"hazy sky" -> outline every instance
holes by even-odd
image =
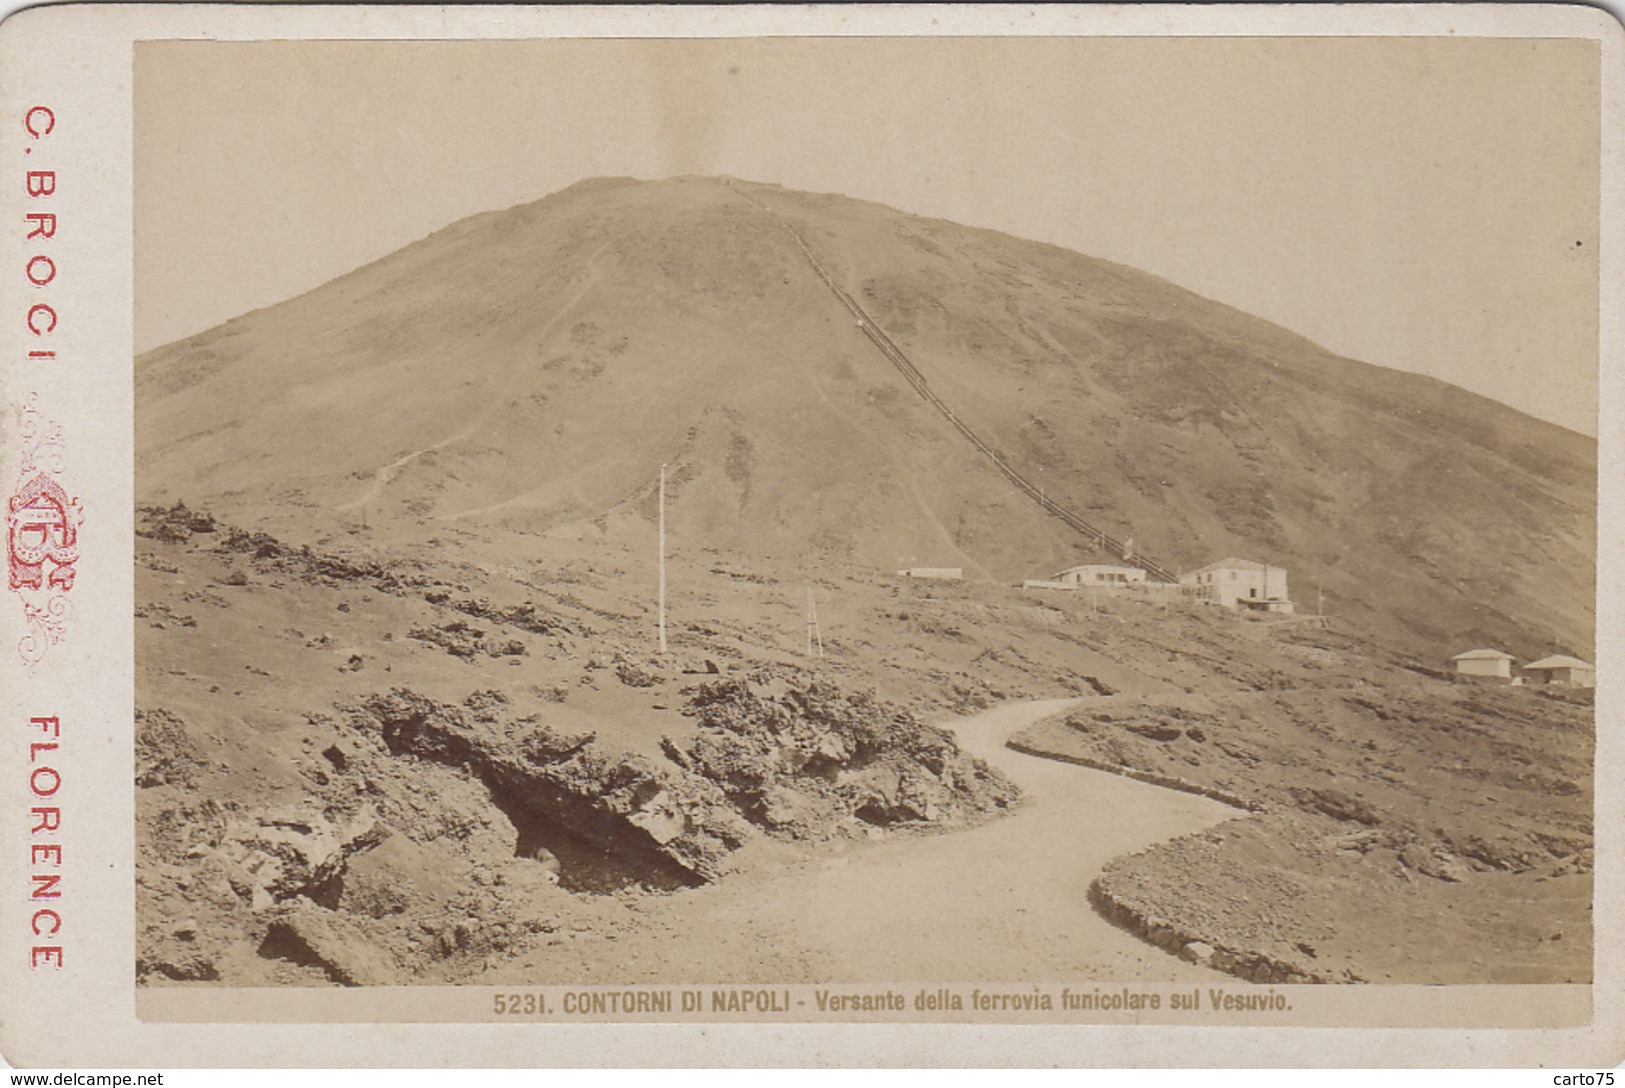
[[[588,176],[721,174],[849,195],[1047,241],[1143,269],[1286,326],[1348,357],[1437,376],[1591,435],[1596,433],[1599,57],[1594,43],[1568,40],[1418,39],[771,39],[712,41],[141,43],[135,52],[136,346],[143,351],[312,288],[465,215],[534,200]]]

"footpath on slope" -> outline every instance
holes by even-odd
[[[920,395],[929,403],[1003,475],[1044,510],[1094,542],[1102,549],[1143,570],[1165,583],[1178,583],[1178,577],[1156,562],[1129,549],[1127,545],[1086,521],[1048,497],[1044,490],[1029,481],[971,428],[933,391],[920,371],[867,311],[829,275],[801,234],[775,212],[755,198],[736,189],[729,181],[730,189],[781,225],[792,238],[820,280],[855,318],[857,326]]]
[[[1231,819],[1236,811],[1220,803],[1004,748],[1008,735],[1072,704],[1065,699],[1012,703],[947,723],[964,749],[996,766],[1023,788],[1025,801],[1013,814],[962,831],[892,838],[784,866],[765,864],[713,885],[606,909],[605,929],[498,964],[472,981],[554,983],[699,982],[1148,982],[1209,981],[1221,975],[1158,950],[1102,919],[1088,904],[1088,885],[1112,858]]]
[[[375,471],[368,487],[356,498],[334,508],[341,512],[359,509],[365,512],[402,469],[422,456],[465,441],[479,434],[509,395],[513,387],[526,370],[520,365],[510,365],[500,377],[496,391],[486,397],[486,406],[472,422],[458,430],[434,442],[403,454]],[[601,274],[596,261],[616,240],[612,239],[598,246],[586,259],[586,277],[580,285],[567,296],[539,331],[544,334],[554,328],[586,295],[600,281]]]

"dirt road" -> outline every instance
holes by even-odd
[[[1235,811],[1208,800],[1004,749],[1006,736],[1072,703],[1072,699],[1009,704],[949,723],[963,747],[1003,770],[1023,788],[1027,801],[1012,815],[962,832],[889,838],[789,865],[766,863],[711,887],[633,900],[604,900],[593,923],[515,961],[493,966],[478,982],[697,982],[1198,980],[1216,977],[1209,970],[1185,964],[1107,924],[1087,905],[1086,888],[1108,859],[1228,819]]]

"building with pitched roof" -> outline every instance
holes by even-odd
[[[1595,665],[1567,655],[1554,655],[1524,666],[1522,670],[1531,683],[1560,684],[1581,687],[1595,687]]]

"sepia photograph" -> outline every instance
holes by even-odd
[[[757,37],[505,41],[138,41],[133,50],[135,981],[140,988],[489,986],[593,1016],[707,1012],[1088,1015],[1199,1004],[1284,1010],[1287,984],[1590,984],[1593,974],[1601,69],[1596,40],[1421,37]]]
[[[1625,611],[1620,347],[1625,326],[1625,29],[1600,10],[1568,5],[559,5],[46,5],[0,19],[0,216],[14,243],[0,292],[0,480],[6,481],[6,592],[0,612],[0,1061],[24,1068],[108,1070],[159,1087],[166,1070],[546,1068],[1495,1068],[1602,1078],[1625,1057],[1624,745],[1615,670]]]

